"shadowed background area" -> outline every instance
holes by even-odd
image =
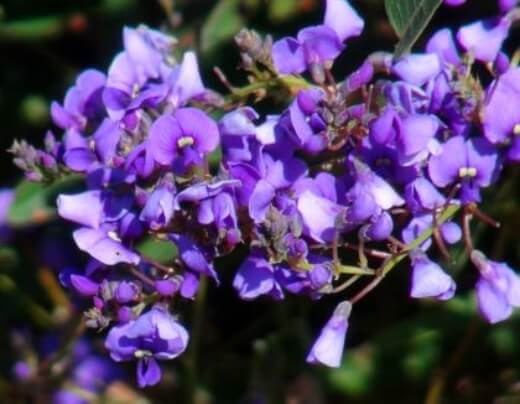
[[[351,318],[343,365],[337,371],[308,366],[304,361],[307,349],[339,299],[333,297],[314,302],[292,296],[283,303],[267,301],[240,302],[230,284],[242,254],[241,250],[217,262],[224,287],[209,289],[206,306],[182,307],[185,318],[202,323],[197,350],[196,379],[187,381],[186,373],[173,362],[160,386],[142,392],[133,390],[132,370],[127,381],[114,383],[104,397],[89,397],[90,402],[182,402],[186,382],[196,391],[197,403],[237,403],[395,403],[519,403],[520,399],[520,315],[515,315],[508,321],[492,328],[477,317],[473,293],[477,273],[468,269],[461,250],[454,253],[455,262],[445,263],[459,285],[457,298],[443,304],[409,300],[407,263],[394,271],[381,288],[358,306]],[[105,71],[122,45],[121,27],[143,24],[175,34],[182,49],[196,49],[206,86],[223,93],[227,91],[211,70],[218,65],[233,84],[245,84],[245,75],[237,67],[240,59],[232,38],[243,26],[278,37],[294,34],[299,28],[321,22],[323,8],[320,0],[73,0],[32,1],[4,0],[0,5],[0,93],[1,135],[0,185],[13,188],[22,177],[6,151],[15,139],[25,139],[39,146],[50,123],[49,106],[54,99],[60,101],[80,70],[91,67]],[[75,328],[72,320],[60,325],[57,341],[51,341],[47,313],[72,319],[81,315],[81,302],[71,302],[59,284],[54,271],[77,262],[78,254],[70,239],[70,229],[51,217],[34,218],[32,225],[15,230],[8,242],[0,248],[0,402],[9,403],[27,402],[26,394],[12,383],[14,363],[30,351],[52,350],[62,334],[70,335]],[[484,210],[504,225],[498,231],[476,226],[475,239],[494,259],[507,260],[513,268],[520,270],[519,168],[514,166],[488,197]],[[338,81],[357,68],[366,56],[374,50],[392,50],[397,40],[389,23],[381,0],[350,1],[368,23],[362,36],[351,41],[333,69]],[[472,1],[458,9],[441,8],[423,37],[443,26],[457,26],[496,12],[494,2]],[[99,336],[86,332],[95,349],[104,355]],[[516,32],[506,44],[512,54],[520,42]],[[258,111],[272,110],[273,105],[265,101],[258,105]]]

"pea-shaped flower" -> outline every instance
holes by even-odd
[[[110,352],[112,359],[118,362],[138,359],[137,376],[139,386],[143,387],[157,384],[160,380],[162,373],[156,360],[169,360],[175,358],[184,352],[187,346],[189,336],[185,328],[181,325],[164,309],[156,306],[136,319],[122,325],[114,326],[110,331],[105,342],[105,346]]]

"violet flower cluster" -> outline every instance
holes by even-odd
[[[171,309],[180,300],[194,300],[202,278],[207,277],[218,287],[220,280],[214,261],[240,247],[249,253],[234,274],[233,285],[240,299],[250,300],[265,296],[279,301],[289,294],[305,295],[315,300],[358,287],[357,293],[341,301],[311,348],[306,361],[339,367],[352,306],[374,288],[399,261],[410,258],[410,297],[449,300],[456,292],[456,283],[434,258],[437,252],[449,255],[448,245],[463,243],[479,274],[476,290],[478,305],[485,319],[492,323],[505,320],[520,303],[520,277],[504,263],[493,262],[471,245],[471,219],[497,224],[479,209],[483,189],[496,185],[507,165],[520,161],[520,71],[502,49],[515,15],[505,5],[501,16],[460,27],[456,33],[444,28],[431,36],[423,53],[413,53],[396,60],[389,54],[379,52],[369,55],[364,63],[337,83],[331,74],[334,61],[346,48],[345,41],[360,35],[365,22],[346,0],[327,0],[323,24],[302,29],[296,36],[271,41],[247,30],[236,36],[244,64],[253,84],[222,98],[204,86],[193,51],[174,59],[175,38],[143,26],[123,29],[124,50],[115,57],[106,74],[93,69],[81,73],[62,103],[52,103],[51,115],[60,136],[48,131],[42,151],[19,141],[13,147],[16,162],[31,180],[44,181],[73,172],[85,178],[85,192],[60,195],[56,203],[60,217],[75,224],[74,241],[90,258],[83,272],[70,275],[70,287],[93,304],[86,314],[88,327],[109,329],[105,345],[114,361],[136,361],[139,386],[155,385],[161,378],[160,362],[181,356],[189,344],[189,333]],[[261,117],[247,102],[267,78],[293,95],[286,108]],[[171,242],[177,249],[177,257],[165,265],[139,253],[136,247],[145,237]],[[218,164],[210,163],[220,154]]]

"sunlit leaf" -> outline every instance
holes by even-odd
[[[395,49],[395,56],[398,57],[408,52],[429,23],[438,7],[442,4],[442,0],[385,0],[385,6],[388,17],[400,40]]]
[[[201,35],[201,46],[203,51],[208,52],[215,50],[218,46],[232,38],[243,26],[243,20],[240,14],[239,5],[239,0],[220,0],[211,12],[204,25]]]
[[[8,224],[15,227],[20,227],[30,225],[36,225],[44,223],[51,219],[54,215],[55,211],[55,199],[58,194],[80,183],[78,176],[71,175],[50,185],[45,185],[24,180],[15,188],[15,198],[9,210],[8,217]]]
[[[176,257],[177,253],[177,249],[173,243],[165,240],[158,240],[147,238],[136,247],[138,251],[145,256],[161,263],[166,263],[171,262],[172,259]]]

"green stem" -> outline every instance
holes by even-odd
[[[388,260],[381,270],[382,276],[384,276],[389,272],[400,262],[407,256],[409,252],[417,248],[424,242],[432,236],[434,230],[432,226],[421,233],[417,238],[407,245],[405,250]],[[460,209],[460,205],[450,205],[444,210],[442,214],[438,217],[437,224],[439,226],[451,219]]]
[[[232,104],[236,102],[241,101],[254,94],[259,92],[261,90],[267,90],[280,87],[284,87],[292,93],[295,93],[302,89],[309,88],[310,85],[307,81],[300,77],[291,75],[283,75],[261,81],[257,81],[245,86],[233,89],[232,93],[225,97],[226,104]]]
[[[335,268],[337,272],[342,274],[363,275],[374,275],[375,271],[373,269],[367,268],[362,268],[354,266],[345,265],[337,264]]]
[[[414,250],[420,246],[425,241],[432,236],[434,229],[431,227],[424,231],[414,240],[411,243],[407,244],[405,249],[388,259],[379,271],[380,275],[377,276],[351,299],[350,300],[353,304],[359,301],[378,285],[387,274],[405,258],[409,255],[409,252]],[[460,209],[460,205],[449,205],[438,218],[436,224],[439,226],[452,218]]]

